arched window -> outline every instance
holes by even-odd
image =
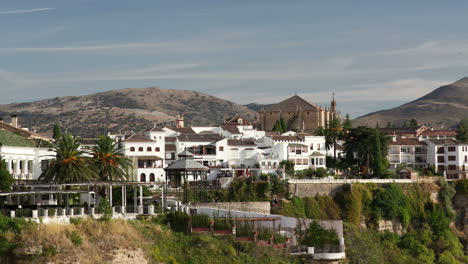
[[[157,146],[155,149],[156,152],[159,152],[160,150],[159,146],[158,148]]]
[[[155,175],[156,174],[152,173],[150,175],[150,182],[155,182]]]
[[[132,152],[136,151],[135,150],[135,147],[131,147],[130,150]]]
[[[152,151],[152,148],[151,147],[147,147],[147,151],[150,152]]]
[[[139,151],[143,152],[141,151],[143,151],[143,147],[139,147]]]
[[[146,182],[146,174],[144,173],[143,172],[140,176],[140,182]]]

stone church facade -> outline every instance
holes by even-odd
[[[320,127],[324,127],[334,116],[338,116],[336,109],[336,102],[334,97],[332,101],[329,109],[325,109],[319,106],[309,102],[297,95],[295,95],[285,100],[270,106],[258,112],[258,119],[261,129],[265,131],[271,131],[276,122],[282,118],[286,123],[288,127],[288,130],[293,130],[299,132],[307,132],[312,133]]]

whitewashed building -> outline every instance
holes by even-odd
[[[468,144],[459,141],[454,139],[432,139],[426,140],[428,147],[428,164],[435,167],[437,172],[444,172],[444,175],[446,175],[447,180],[460,179],[468,179]]]

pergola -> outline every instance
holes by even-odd
[[[199,178],[202,180],[207,180],[207,173],[209,170],[209,168],[193,160],[193,154],[186,150],[178,154],[180,159],[170,165],[164,169],[166,173],[166,195],[167,193],[167,187],[169,183],[172,188],[178,188],[184,185],[185,187],[187,181],[190,176],[195,180]]]
[[[155,185],[151,183],[128,181],[89,181],[91,182],[69,183],[58,184],[52,183],[41,183],[41,182],[26,184],[20,184],[14,185],[14,191],[10,192],[0,192],[0,196],[9,197],[33,196],[43,194],[53,194],[57,195],[57,199],[60,197],[62,201],[64,200],[62,196],[72,194],[83,194],[87,193],[89,201],[95,201],[95,194],[98,187],[105,187],[109,200],[110,205],[112,206],[112,187],[119,186],[122,188],[122,206],[127,207],[127,196],[126,191],[127,187],[134,187],[134,207],[137,208],[138,200],[140,205],[143,205],[143,186],[148,186]],[[139,187],[139,199],[137,199],[138,194],[137,187]],[[91,206],[89,202],[87,207]],[[80,190],[76,190],[76,188],[80,188]]]

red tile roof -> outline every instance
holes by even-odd
[[[391,140],[389,143],[389,145],[401,145],[405,146],[414,145],[428,145],[423,141],[421,141],[416,138],[396,138],[396,140],[395,141]]]
[[[142,135],[141,135],[134,134],[129,136],[123,141],[126,142],[153,142],[155,141]]]
[[[426,131],[425,130],[422,134],[421,132],[421,136],[428,137],[438,137],[436,136],[443,137],[455,137],[457,133],[455,130],[430,130]]]

